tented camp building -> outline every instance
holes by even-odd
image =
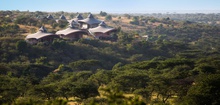
[[[71,22],[73,23],[70,23],[69,27],[63,30],[57,31],[56,34],[59,35],[61,36],[59,37],[66,39],[75,40],[79,39],[83,37],[83,35],[88,35],[88,33],[84,31],[77,28],[78,23],[77,23],[74,21]]]
[[[74,17],[71,21],[70,19],[70,24],[73,20],[74,21],[78,23],[78,20],[83,20],[84,19],[82,15],[80,14],[78,14],[75,19]]]
[[[63,14],[58,18],[61,20],[66,20],[66,18]]]
[[[27,35],[25,39],[28,43],[33,44],[35,44],[39,42],[52,42],[54,38],[59,38],[59,36],[55,34],[51,33],[48,33],[45,27],[43,26],[37,31],[39,32],[35,32],[37,33]]]
[[[54,19],[54,17],[50,14],[45,18],[50,19]]]
[[[69,25],[70,24],[68,28],[59,30],[56,33],[57,34],[52,33],[48,33],[44,26],[41,27],[36,33],[27,35],[25,39],[28,43],[35,44],[39,42],[39,41],[41,42],[46,41],[44,42],[53,41],[54,38],[61,38],[71,40],[77,40],[81,38],[94,38],[104,40],[108,40],[115,41],[117,40],[117,36],[116,34],[117,30],[114,28],[107,26],[104,22],[94,18],[95,17],[91,14],[89,14],[87,18],[82,18],[84,17],[80,14],[78,14],[75,18],[69,21]],[[64,22],[66,26],[66,22],[68,22],[65,16],[63,15],[62,15],[56,20],[59,25],[63,25]],[[55,21],[54,17],[50,14],[49,15],[41,20],[46,21],[51,21],[51,18],[54,22]]]
[[[78,22],[78,20],[83,20],[84,19],[82,15],[80,14],[79,14],[76,16],[77,17],[72,19],[69,21],[70,25],[73,21],[77,23],[77,25],[78,26],[74,25],[79,28],[82,27]]]
[[[116,30],[117,29],[109,27],[104,23],[106,22],[101,22],[98,27],[88,29],[88,30],[90,33],[91,34],[96,38],[99,39],[107,39],[111,37],[112,37],[113,34],[115,34]]]
[[[62,14],[59,18],[59,19],[56,20],[57,23],[62,22],[67,22],[67,21],[66,17]]]
[[[80,28],[83,29],[87,29],[96,27],[102,22],[100,20],[93,18],[95,17],[91,14],[89,14],[88,17],[82,20],[78,20],[78,23],[80,23],[82,27]]]

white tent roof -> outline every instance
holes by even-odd
[[[80,20],[84,19],[82,15],[80,14],[79,13],[76,17],[76,19]]]
[[[49,19],[54,19],[52,15],[50,14],[46,17]]]
[[[101,22],[98,27],[92,28],[89,29],[89,32],[96,33],[97,32],[106,33],[111,31],[115,31],[117,29],[109,27],[104,23],[106,22]]]
[[[77,17],[70,20],[69,19],[69,23],[73,23],[71,22],[74,21],[78,23],[78,20],[80,20],[84,19],[81,14],[79,14],[76,16]]]
[[[52,33],[48,33],[44,26],[42,26],[37,33],[27,35],[25,39],[38,39],[48,36],[52,36],[56,35]]]
[[[83,32],[86,33],[84,31],[77,29],[74,27],[77,23],[74,21],[71,22],[73,23],[70,23],[69,27],[67,29],[58,31],[57,30],[56,34],[60,34],[67,35],[73,33],[79,32]]]
[[[79,25],[78,24],[76,21],[72,20],[69,26],[70,27],[74,28],[75,25]]]
[[[76,29],[69,27],[69,28],[62,30],[56,32],[56,34],[68,35],[69,34],[79,32],[84,32],[84,31],[77,29]]]
[[[62,14],[59,19],[66,20],[66,17]]]
[[[144,35],[141,37],[148,38],[148,35]]]
[[[90,25],[93,24],[97,24],[101,23],[101,21],[94,18],[92,14],[89,14],[88,17],[82,20],[78,20],[78,22],[90,24]]]

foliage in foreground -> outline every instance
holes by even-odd
[[[73,102],[85,104],[110,104],[114,105],[129,104],[133,105],[152,104],[164,105],[175,104],[184,104],[195,105],[208,104],[219,105],[219,94],[220,71],[219,44],[220,40],[219,35],[219,27],[185,21],[173,21],[168,18],[164,19],[157,19],[150,17],[142,17],[150,20],[145,23],[146,27],[144,30],[138,30],[141,32],[126,32],[119,30],[117,34],[118,38],[117,42],[109,42],[92,39],[91,40],[83,39],[76,41],[70,41],[61,39],[57,39],[50,43],[46,43],[40,42],[35,45],[31,45],[25,42],[22,35],[28,30],[24,30],[18,25],[35,26],[41,25],[46,20],[39,21],[26,16],[19,16],[15,23],[9,18],[5,17],[0,19],[0,48],[0,104],[7,104],[22,105],[26,104],[33,105],[40,104],[51,105],[61,104],[65,105],[69,102]],[[144,33],[149,35],[148,41],[133,36]],[[140,25],[145,25],[140,22],[139,17],[133,17],[131,24]],[[58,24],[53,21],[48,21],[46,24],[55,28]],[[150,26],[155,23],[161,23],[153,27]],[[58,27],[64,27],[63,23]],[[40,11],[36,14],[43,14]]]

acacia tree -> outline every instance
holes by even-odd
[[[106,12],[100,11],[100,15],[102,16],[106,16],[108,14]]]
[[[23,93],[25,93],[27,87],[25,83],[25,80],[23,80],[19,78],[13,77],[6,75],[5,76],[1,75],[0,78],[0,104],[7,103],[9,103],[10,104],[15,102],[16,98],[23,96]]]
[[[57,96],[57,92],[55,91],[58,85],[59,84],[51,83],[49,84],[40,84],[34,87],[32,94],[34,96],[38,96],[39,98],[51,100],[51,99],[55,99]]]
[[[144,71],[126,70],[128,71],[123,71],[123,74],[122,72],[118,72],[118,75],[114,77],[110,83],[108,85],[109,87],[114,88],[116,87],[117,88],[125,92],[132,92],[137,89],[141,88],[145,88],[148,84],[147,83],[149,80],[149,78],[145,72],[144,74]]]
[[[41,81],[40,83],[33,88],[31,94],[35,96],[37,96],[41,98],[51,100],[49,99],[54,99],[59,96],[57,91],[56,91],[59,85],[59,81],[63,78],[62,77],[60,74],[56,74],[52,73],[50,74],[42,80]]]
[[[98,85],[97,85],[92,81],[86,80],[88,81],[79,81],[75,82],[73,88],[72,86],[71,91],[73,95],[74,96],[78,97],[82,99],[86,99],[90,97],[94,97],[99,95],[98,89]]]
[[[140,17],[134,16],[132,20],[131,22],[130,20],[130,24],[139,25],[139,18]]]
[[[112,16],[111,15],[107,15],[105,18],[105,20],[112,20]]]
[[[159,101],[157,100],[164,102],[162,103],[167,103],[167,100],[172,96],[175,94],[172,88],[171,80],[170,79],[157,76],[151,79],[153,80],[150,82],[148,87],[146,88],[150,91],[151,97],[155,92],[156,94],[156,99],[154,100]]]
[[[19,40],[21,41],[16,42],[16,49],[20,52],[25,52],[27,49],[27,43],[23,40]]]
[[[74,84],[70,82],[72,81],[65,80],[58,82],[56,91],[58,95],[58,97],[62,97],[66,98],[67,101],[69,98],[70,96],[71,98],[72,94],[71,90],[74,85],[72,85]]]
[[[107,85],[110,81],[111,83],[111,80],[115,75],[112,71],[108,70],[100,70],[95,73],[96,74],[91,75],[89,79],[93,81],[99,85],[100,86],[104,84],[105,85]]]
[[[189,90],[186,97],[185,98],[185,103],[192,105],[207,105],[209,104],[214,105],[218,105],[220,102],[220,83],[220,74],[212,74],[208,75],[202,75],[197,78],[194,84]]]

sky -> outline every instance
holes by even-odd
[[[39,11],[56,12],[60,11],[69,12],[93,12],[98,13],[102,11],[109,13],[159,13],[170,12],[170,13],[174,12],[178,13],[179,12],[194,13],[192,12],[207,13],[220,13],[220,0],[0,0],[0,10],[11,10],[28,11],[26,10],[33,11]]]

